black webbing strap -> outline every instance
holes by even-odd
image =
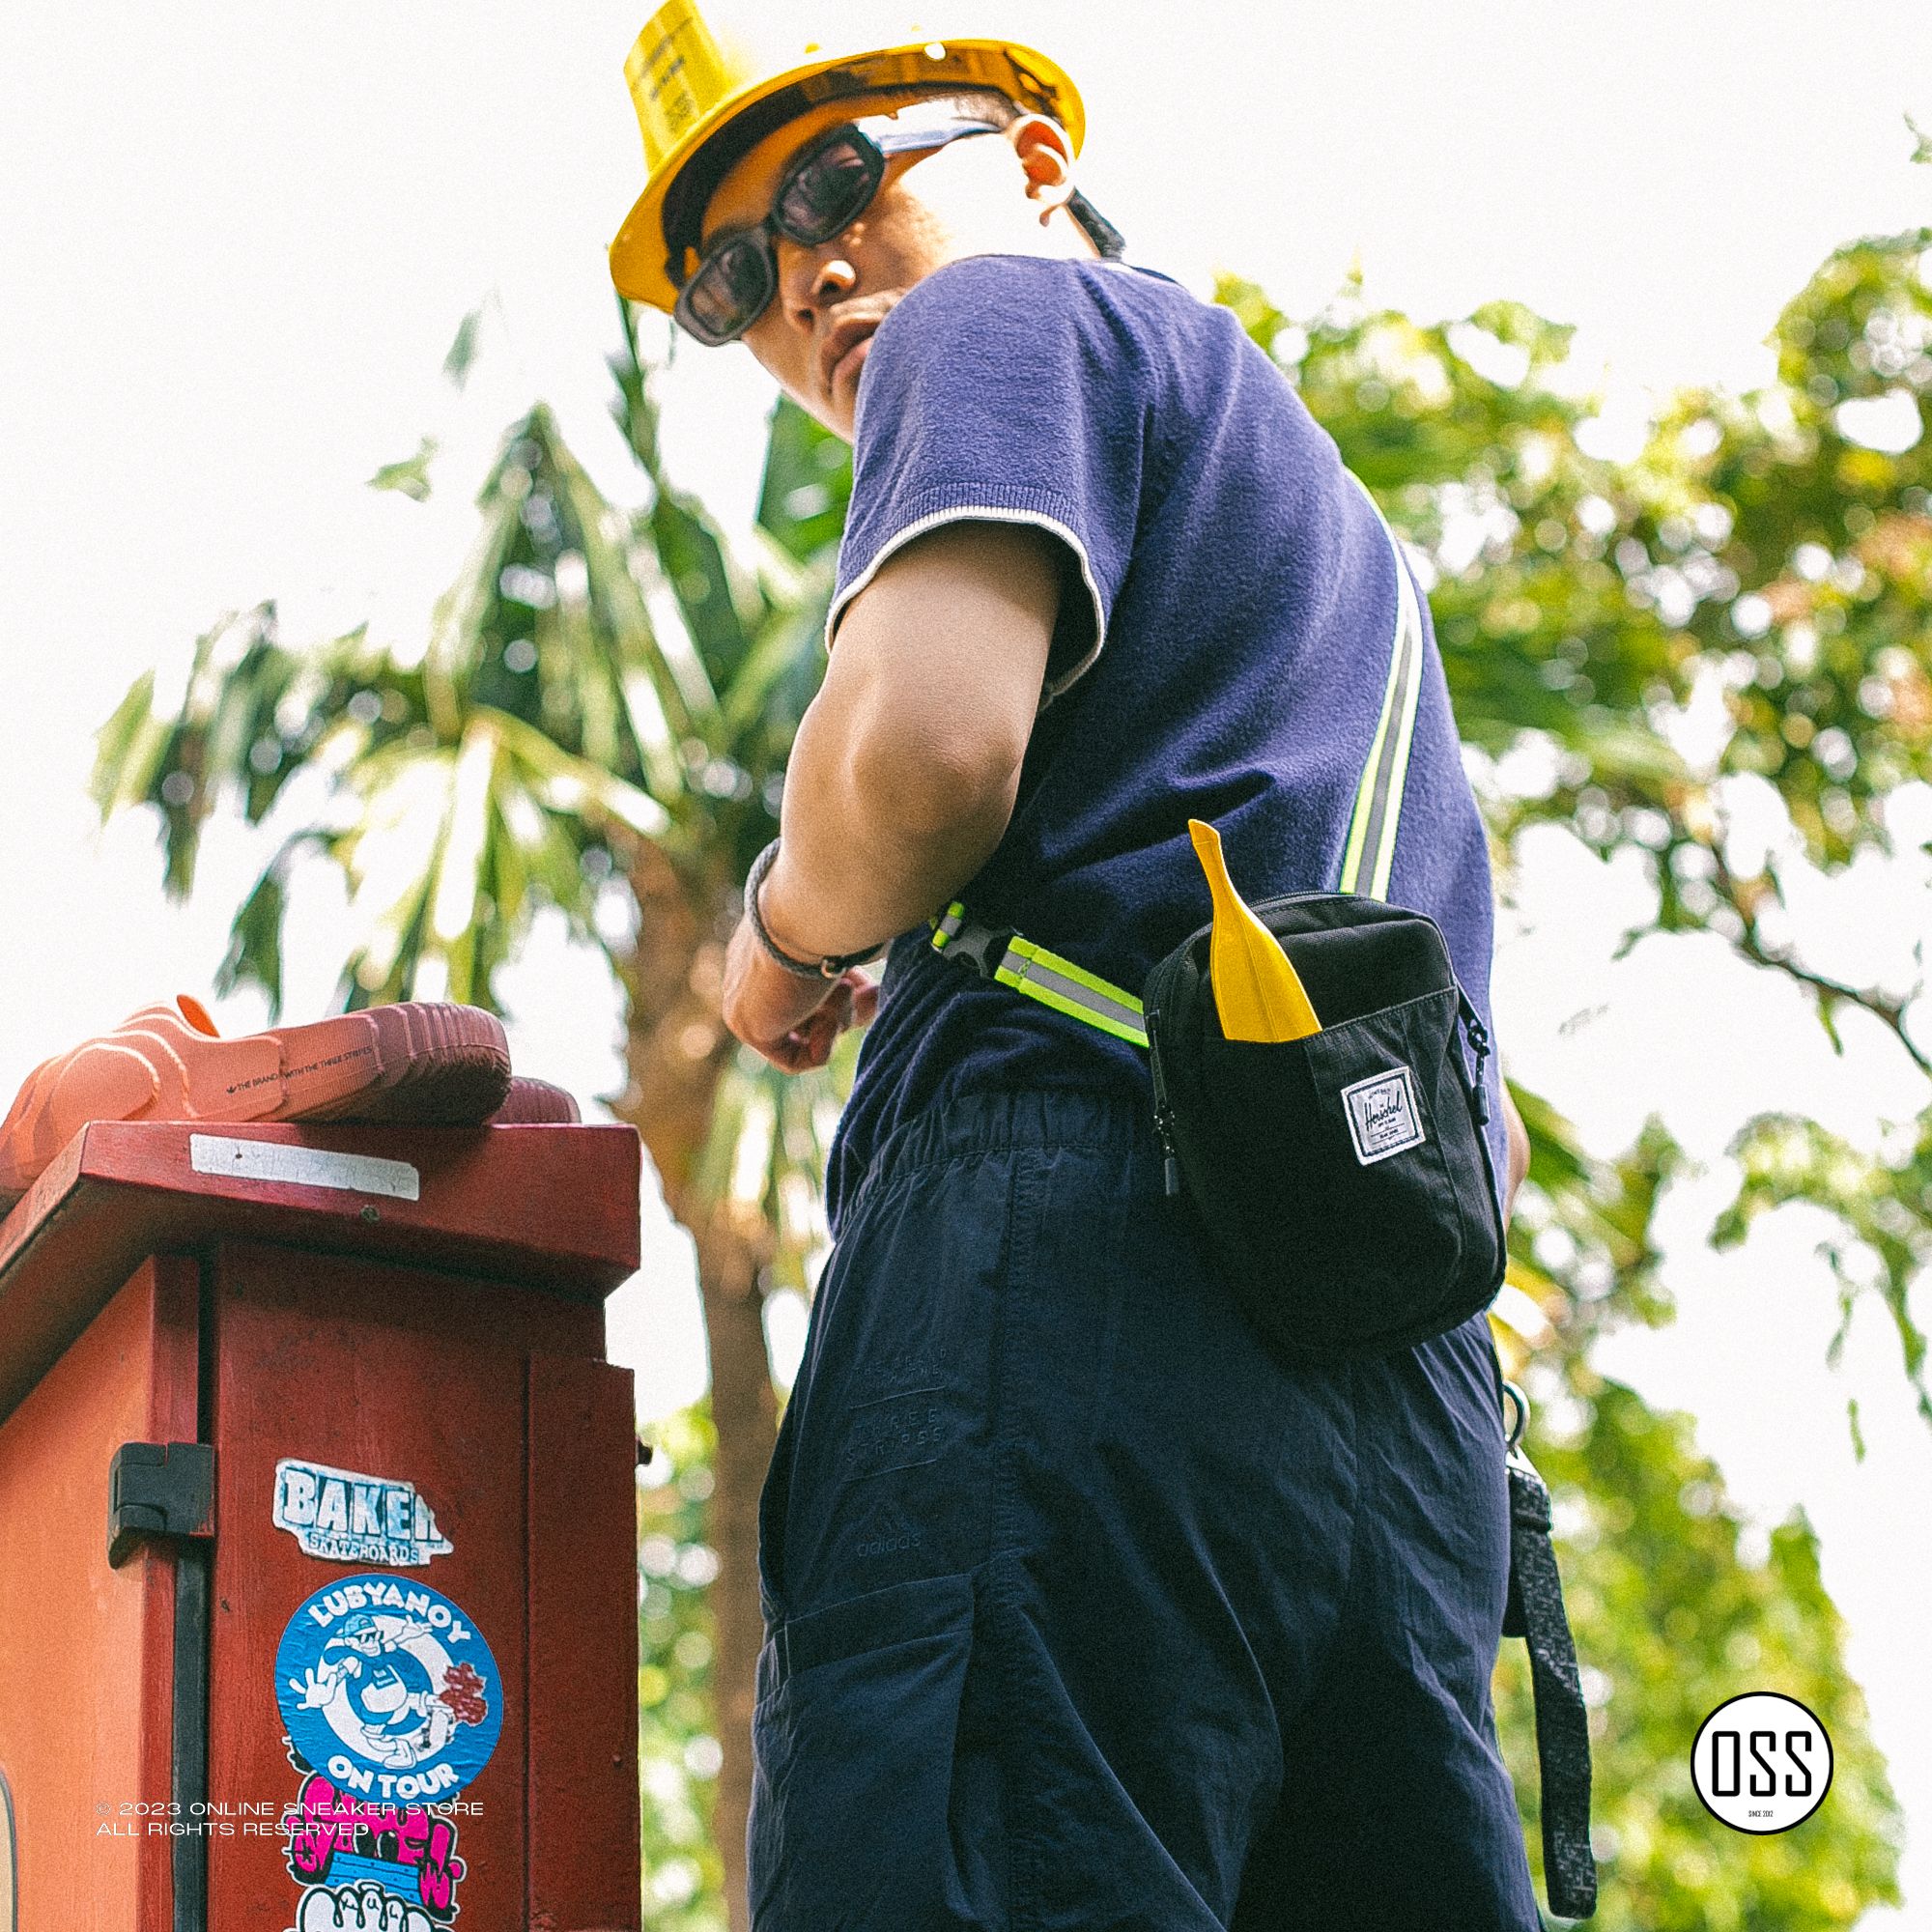
[[[1597,1886],[1589,1825],[1591,1772],[1587,1714],[1550,1536],[1551,1513],[1549,1491],[1518,1443],[1512,1439],[1506,1463],[1511,1519],[1510,1580],[1502,1634],[1525,1638],[1531,1667],[1538,1757],[1546,1892],[1551,1914],[1572,1919],[1591,1917],[1596,1907]]]

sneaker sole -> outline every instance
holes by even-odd
[[[480,1009],[450,1004],[404,1003],[374,1008],[297,1028],[272,1030],[283,1050],[283,1100],[270,1118],[290,1121],[338,1121],[375,1123],[478,1124],[501,1107],[510,1092],[512,1075],[507,1040],[500,1020]]]

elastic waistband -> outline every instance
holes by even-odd
[[[1146,1103],[1135,1097],[1103,1090],[1033,1088],[1008,1091],[979,1091],[937,1099],[896,1127],[879,1148],[855,1194],[855,1203],[897,1173],[964,1155],[1028,1148],[1091,1148],[1112,1150],[1123,1157],[1154,1157],[1151,1116]]]

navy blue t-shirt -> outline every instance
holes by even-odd
[[[1465,777],[1425,599],[1406,600],[1411,647],[1401,653],[1397,555],[1383,521],[1289,383],[1232,316],[1161,275],[1117,264],[994,255],[952,263],[913,287],[876,330],[858,392],[854,486],[828,631],[895,549],[952,521],[1031,522],[1058,537],[1065,559],[1061,617],[1009,824],[993,855],[960,895],[975,922],[1010,928],[1138,995],[1150,967],[1210,916],[1208,889],[1185,826],[1195,816],[1217,827],[1235,885],[1251,901],[1287,892],[1336,890],[1364,770],[1406,770],[1381,897],[1431,915],[1442,928],[1462,982],[1488,1020],[1493,904],[1485,833]],[[924,924],[895,939],[827,1177],[832,1231],[885,1137],[916,1113],[964,1092],[1030,1087],[1100,1089],[1152,1101],[1146,1053],[933,953]],[[1506,1150],[1492,1058],[1491,1144],[1500,1176]],[[1420,673],[1410,739],[1391,692]]]

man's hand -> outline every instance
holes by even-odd
[[[724,972],[723,1015],[729,1031],[783,1071],[796,1072],[826,1065],[838,1034],[847,1026],[867,1026],[877,1007],[877,984],[853,968],[836,980],[810,979],[788,971],[772,958],[759,942],[748,920],[741,920],[727,950]]]
[[[1508,1147],[1508,1173],[1505,1193],[1505,1221],[1513,1210],[1515,1196],[1527,1173],[1530,1159],[1530,1144],[1527,1130],[1505,1084],[1503,1088],[1503,1106]]]

